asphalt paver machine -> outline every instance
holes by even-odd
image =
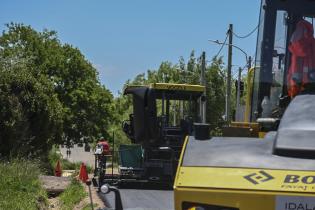
[[[182,84],[155,83],[145,86],[130,86],[126,87],[124,94],[133,96],[133,112],[128,119],[123,124],[123,130],[131,140],[132,145],[120,145],[119,150],[119,182],[141,181],[146,182],[160,182],[172,184],[174,179],[180,154],[184,140],[187,135],[192,135],[194,128],[194,123],[200,122],[199,109],[198,105],[202,97],[205,90],[205,86]]]
[[[264,135],[247,137],[213,137],[202,141],[192,135],[186,139],[183,147],[174,185],[175,203],[175,209],[193,210],[315,210],[315,204],[315,67],[315,49],[313,20],[315,16],[315,0],[262,0],[258,32],[256,59],[251,94],[250,115],[250,123],[256,123],[265,128]],[[238,129],[235,125],[233,129]],[[261,127],[257,131],[261,131]]]

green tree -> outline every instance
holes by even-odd
[[[206,68],[206,83],[207,91],[206,89],[207,99],[207,108],[206,106],[207,112],[207,122],[210,123],[211,129],[213,130],[221,126],[223,122],[223,118],[222,117],[224,113],[225,109],[225,82],[224,71],[225,73],[224,65],[222,59],[223,58],[215,58],[215,56],[212,60],[211,64]]]
[[[172,64],[170,61],[162,62],[157,70],[148,70],[146,74],[143,73],[138,75],[132,80],[128,80],[125,85],[142,85],[161,82],[172,83],[177,83],[200,84],[201,60],[195,57],[195,52],[192,51],[186,64],[183,57],[180,57],[178,64]],[[215,130],[221,127],[223,121],[222,117],[224,113],[225,101],[225,72],[224,63],[222,62],[222,58],[213,58],[210,63],[206,68],[207,96],[206,98],[207,102],[207,121],[210,125],[212,130]],[[118,119],[128,119],[128,115],[132,112],[132,101],[130,97],[121,95],[116,100],[115,98],[116,107],[118,107]],[[126,137],[121,132],[118,136],[125,141]],[[179,110],[178,106],[174,110]],[[175,105],[179,106],[179,104]],[[116,129],[119,133],[118,129]]]
[[[62,120],[63,115],[62,110],[62,106],[58,99],[50,82],[43,76],[35,78],[30,72],[28,68],[20,65],[18,65],[9,70],[0,68],[0,99],[1,103],[0,110],[0,143],[1,141],[0,153],[2,156],[17,155],[37,155],[44,153],[55,143],[61,142]]]
[[[13,143],[35,139],[39,143],[48,148],[53,143],[65,143],[85,141],[93,141],[101,136],[109,136],[108,127],[114,119],[116,115],[113,114],[113,96],[105,87],[100,84],[97,71],[78,49],[68,44],[62,44],[59,40],[55,31],[44,30],[43,32],[37,32],[29,26],[11,23],[7,24],[7,28],[0,37],[0,66],[1,70],[0,75],[1,78],[11,78],[11,80],[5,79],[1,79],[1,84],[4,89],[0,93],[1,97],[8,97],[6,108],[1,108],[1,116],[12,116],[11,120],[15,122],[14,117],[24,122],[26,126],[21,129],[19,128],[23,125],[11,123],[12,129],[24,133],[32,133],[32,136],[28,135],[20,134],[16,136],[8,134],[9,130],[4,129],[1,135],[6,137],[6,140],[2,138],[1,141],[8,141]],[[25,115],[33,110],[38,111],[34,107],[43,107],[39,110],[44,119],[31,118]],[[10,83],[21,85],[24,91],[18,92],[14,92],[10,87],[15,86]],[[40,123],[49,127],[50,119],[55,126],[46,129],[37,126],[36,122]],[[24,105],[38,100],[38,105],[33,105],[35,102],[28,106]],[[0,123],[3,124],[7,119],[1,118]],[[4,107],[5,101],[1,101],[1,107]],[[44,117],[51,118],[46,120],[48,124],[46,125]],[[9,114],[14,111],[15,115]],[[13,106],[16,110],[9,108]]]

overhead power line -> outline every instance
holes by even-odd
[[[215,57],[217,58],[220,54],[222,50],[226,44],[228,36],[228,34],[227,34],[225,39],[223,43],[222,42],[221,47],[217,53]]]
[[[240,66],[238,67],[242,69],[242,71],[247,67],[248,67],[247,63],[246,65],[242,67]],[[232,77],[234,78],[238,72],[237,70],[236,72],[234,72]]]
[[[238,38],[242,39],[247,38],[250,36],[258,29],[259,25],[259,23],[251,32],[246,35],[242,36],[238,35],[237,34],[233,32],[233,35]]]
[[[229,46],[229,45],[237,49],[242,52],[245,56],[246,58],[246,62],[248,60],[248,56],[246,52],[244,50],[237,46],[232,44],[229,44],[225,43],[225,44],[221,42],[220,42],[217,40],[207,40],[209,41],[220,45],[224,45]]]

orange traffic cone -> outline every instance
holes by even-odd
[[[58,159],[55,169],[55,176],[60,177],[61,177],[62,173],[61,165],[59,160]]]
[[[83,182],[84,182],[85,184],[88,179],[88,175],[86,167],[84,163],[82,163],[80,167],[79,179]]]

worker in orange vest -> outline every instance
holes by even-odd
[[[287,77],[288,85],[288,95],[292,98],[298,94],[302,91],[309,91],[308,89],[313,86],[315,79],[315,40],[313,36],[314,32],[313,25],[308,22],[304,20],[302,20],[297,23],[296,29],[292,35],[289,46],[289,50],[291,54],[291,64],[288,73]]]

